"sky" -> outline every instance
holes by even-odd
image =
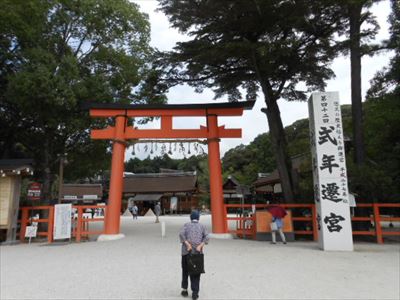
[[[252,110],[245,111],[242,117],[222,117],[218,119],[219,126],[224,125],[228,128],[242,128],[242,138],[226,139],[221,139],[220,145],[221,157],[230,149],[242,144],[248,145],[257,136],[268,131],[267,120],[265,114],[261,112],[261,108],[265,106],[264,100],[259,95]],[[158,4],[156,0],[132,0],[139,5],[141,11],[148,14],[151,26],[151,46],[164,51],[171,50],[177,42],[188,40],[187,36],[181,34],[175,29],[171,27],[166,16],[161,12],[155,11]],[[333,61],[331,66],[336,76],[335,78],[327,82],[326,91],[338,91],[341,104],[351,104],[350,73],[350,58],[341,56]],[[227,102],[226,99],[213,100],[215,94],[210,90],[204,90],[201,94],[195,93],[193,88],[186,85],[182,85],[170,89],[167,95],[169,104],[212,103]],[[364,97],[369,87],[369,81],[373,78],[374,74],[388,64],[390,57],[389,53],[382,53],[372,57],[364,56],[362,60],[362,92]],[[306,102],[288,102],[282,99],[278,101],[284,126],[290,125],[297,120],[308,117],[308,108]],[[376,17],[381,29],[374,40],[379,41],[389,37],[387,18],[390,12],[390,1],[386,0],[374,4],[371,10]],[[205,118],[191,118],[182,117],[174,119],[173,128],[197,128],[201,125],[205,125]],[[143,159],[148,156],[150,152],[144,152],[144,145],[141,144],[134,157],[130,147],[126,154],[127,161],[133,157]],[[138,128],[159,128],[160,124],[157,120]],[[178,159],[183,157],[182,153],[176,152],[171,156]],[[160,153],[155,151],[151,158]]]

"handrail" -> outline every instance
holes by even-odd
[[[41,231],[37,232],[38,237],[39,236],[47,236],[47,239],[50,244],[53,240],[53,232],[54,210],[54,206],[47,206],[41,205],[43,206],[21,207],[20,210],[22,210],[21,219],[17,222],[21,223],[21,227],[19,235],[20,240],[22,243],[25,239],[25,234],[27,225],[29,221],[29,211],[32,210],[48,210],[48,218],[46,219],[37,219],[31,220],[32,222],[43,223],[47,223],[47,232]]]
[[[400,208],[400,203],[357,203],[356,208],[362,207],[372,208],[373,216],[354,216],[350,219],[354,222],[358,222],[373,221],[375,224],[375,230],[373,231],[353,230],[353,235],[367,235],[376,236],[377,242],[379,244],[383,244],[383,236],[400,236],[400,231],[383,231],[381,223],[383,221],[400,221],[400,217],[388,217],[380,215],[380,208]],[[252,209],[253,207],[258,208],[267,208],[271,204],[224,204],[224,217],[225,231],[238,234],[239,235],[250,234],[255,240],[256,232],[255,223],[256,221],[255,216],[249,217],[245,217],[241,216],[237,217],[229,217],[227,213],[229,208],[241,208]],[[318,240],[318,233],[317,229],[318,227],[316,215],[316,209],[315,204],[297,204],[292,203],[288,204],[281,204],[279,205],[285,208],[311,208],[311,216],[297,217],[299,216],[292,217],[292,221],[301,222],[311,221],[312,230],[302,230],[294,231],[295,234],[309,235],[313,235],[313,239],[314,241]],[[236,230],[228,230],[228,220],[237,220],[237,226]],[[253,225],[250,231],[244,228],[244,222],[249,219],[253,220]]]
[[[34,210],[48,210],[48,219],[37,219],[31,220],[32,222],[43,223],[48,223],[47,227],[47,231],[43,232],[43,231],[37,233],[38,236],[47,236],[48,243],[52,243],[53,241],[54,212],[54,206],[49,206],[41,205],[39,206],[21,207],[20,209],[22,212],[21,217],[18,221],[21,225],[20,227],[19,238],[22,243],[25,239],[25,234],[27,225],[29,221],[29,211]],[[102,231],[89,231],[89,222],[104,222],[105,219],[104,216],[101,218],[91,219],[87,219],[83,218],[84,210],[88,209],[103,209],[105,214],[107,206],[105,205],[74,205],[71,207],[77,209],[78,213],[77,220],[73,219],[72,222],[77,226],[73,226],[73,229],[70,236],[75,237],[76,242],[80,242],[83,236],[87,237],[91,234],[96,235],[104,233],[104,226]]]

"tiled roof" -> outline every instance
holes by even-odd
[[[12,175],[32,175],[33,173],[33,160],[31,159],[3,159],[1,160],[0,161],[0,172],[1,176]]]
[[[265,176],[259,178],[252,184],[256,187],[262,185],[271,183],[275,183],[280,182],[280,178],[279,175],[278,170],[275,169],[273,172]]]
[[[140,174],[129,175],[124,178],[124,186],[123,193],[153,193],[176,192],[193,192],[197,190],[197,177],[194,173],[190,172],[184,173],[170,173]]]

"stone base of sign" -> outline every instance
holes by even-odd
[[[210,238],[219,239],[232,239],[235,237],[232,234],[228,233],[220,233],[222,234],[214,233],[210,233],[209,236]]]
[[[111,241],[121,239],[125,237],[125,235],[120,233],[121,234],[104,234],[100,235],[97,239],[98,242],[109,241]]]
[[[263,241],[272,241],[272,235],[269,231],[269,233],[256,233],[256,240]],[[295,240],[295,234],[292,232],[284,232],[285,237],[287,242],[294,242]],[[281,242],[281,238],[279,232],[276,232],[276,240],[277,242]]]

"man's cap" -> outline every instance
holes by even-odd
[[[196,210],[195,210],[191,212],[190,219],[193,220],[199,220],[200,216],[199,212]]]

